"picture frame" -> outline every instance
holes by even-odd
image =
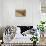
[[[16,16],[18,17],[22,17],[26,16],[26,10],[25,9],[19,10],[21,9],[17,10],[16,11]]]

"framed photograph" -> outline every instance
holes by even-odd
[[[26,10],[25,9],[23,10],[16,10],[16,15],[17,17],[21,17],[26,16]]]

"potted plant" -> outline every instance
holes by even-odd
[[[40,31],[42,35],[43,38],[44,36],[44,29],[45,25],[44,27],[45,22],[44,21],[40,21],[40,23],[41,24],[37,25],[37,29],[40,30]]]
[[[36,46],[36,44],[38,40],[37,36],[33,36],[31,40],[32,42],[33,40],[33,46]]]

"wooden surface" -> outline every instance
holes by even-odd
[[[46,45],[46,37],[41,37],[40,40],[39,44],[42,45]]]

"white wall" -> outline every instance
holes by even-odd
[[[40,19],[40,1],[38,0],[3,0],[3,16],[2,14],[3,18],[2,22],[4,22],[2,24],[3,26],[8,25],[32,25],[36,26]],[[15,10],[18,9],[26,9],[26,16],[24,17],[16,17],[15,14]]]
[[[0,27],[2,23],[2,4],[1,6],[2,2],[1,4],[2,1],[0,0]]]

